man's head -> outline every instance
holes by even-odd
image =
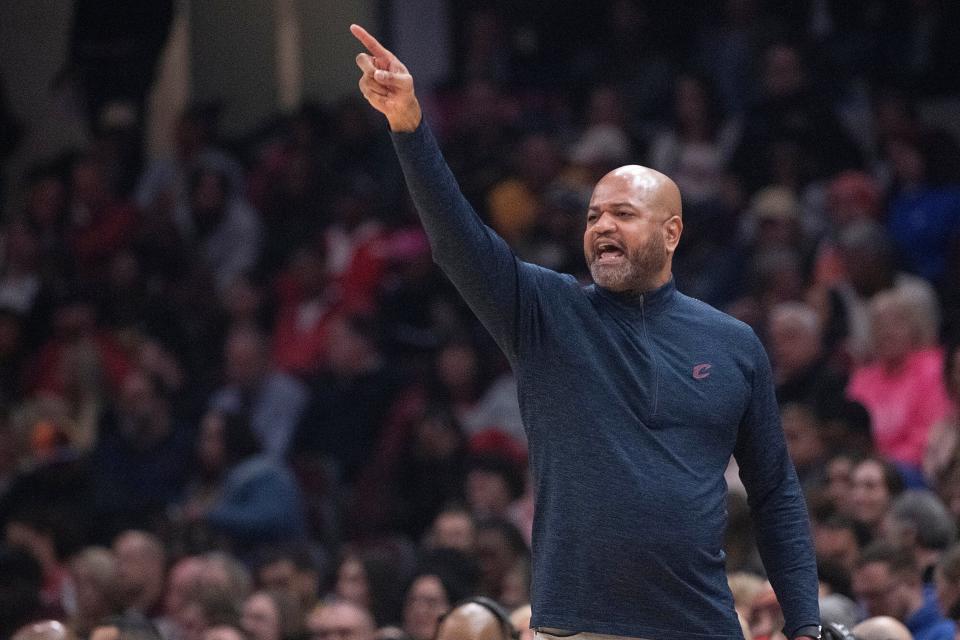
[[[13,640],[74,640],[76,637],[72,630],[56,620],[49,620],[45,621],[32,623],[27,626],[22,628],[13,636]]]
[[[373,617],[368,610],[354,603],[343,600],[338,600],[333,602],[319,605],[308,615],[306,625],[310,640],[373,640],[376,627]]]
[[[158,603],[164,592],[166,555],[162,544],[156,536],[142,531],[130,530],[120,534],[113,543],[113,551],[116,556],[118,584],[121,596],[128,607],[142,613],[148,612]]]
[[[913,640],[913,637],[909,630],[900,622],[893,618],[888,616],[876,616],[865,620],[853,627],[852,631],[857,640]]]
[[[666,283],[670,279],[672,259],[683,229],[680,192],[673,180],[654,170],[636,165],[627,165],[610,172],[597,183],[590,201],[584,235],[584,254],[593,279],[600,286],[616,292],[640,292],[653,289]]]
[[[922,606],[924,597],[922,580],[920,571],[911,553],[882,541],[871,544],[865,549],[856,564],[852,576],[852,584],[853,592],[871,616],[891,616],[902,622]]]
[[[487,598],[477,597],[468,600],[454,607],[439,623],[435,640],[511,640],[519,636],[511,623],[507,613],[495,602]]]
[[[304,612],[309,610],[317,601],[319,594],[319,573],[310,552],[303,548],[288,548],[286,549],[272,549],[264,553],[259,559],[256,569],[256,578],[261,588],[270,589],[287,592],[299,605]]]
[[[932,492],[921,490],[908,490],[898,496],[893,502],[884,519],[882,529],[883,537],[892,543],[913,551],[945,551],[956,537],[956,524],[942,501]]]
[[[797,302],[785,302],[777,305],[771,312],[769,322],[769,332],[771,339],[771,349],[778,382],[784,382],[793,379],[815,364],[820,359],[823,352],[821,322],[815,310],[806,304]]]

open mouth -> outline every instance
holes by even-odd
[[[619,261],[624,257],[624,252],[617,244],[610,242],[601,242],[596,245],[595,253],[597,261],[602,264]]]

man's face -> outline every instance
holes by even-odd
[[[584,254],[592,276],[597,285],[613,291],[643,291],[655,288],[661,275],[668,264],[672,247],[668,248],[664,223],[672,216],[660,203],[660,187],[644,175],[624,174],[618,170],[602,178],[594,190],[589,206],[584,237]]]
[[[878,525],[889,507],[890,501],[890,495],[884,477],[884,470],[876,461],[866,460],[853,469],[851,498],[854,518],[861,522],[874,525]]]
[[[852,578],[852,588],[858,600],[862,602],[870,616],[878,616],[885,615],[893,617],[902,622],[910,612],[906,593],[909,588],[905,581],[892,573],[888,565],[883,562],[871,562],[854,571]]]
[[[375,629],[368,615],[352,604],[337,603],[324,606],[312,613],[307,620],[307,628],[310,640],[372,640]]]
[[[801,321],[788,317],[775,317],[770,323],[771,350],[775,365],[782,375],[788,378],[799,373],[817,361],[821,353],[820,338],[817,332],[804,325]]]

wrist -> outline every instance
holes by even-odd
[[[388,124],[391,131],[397,133],[409,133],[415,131],[418,127],[422,119],[422,114],[419,103],[415,102],[412,106],[396,116],[388,118]]]

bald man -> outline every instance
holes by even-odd
[[[308,614],[306,626],[310,640],[373,640],[375,636],[376,626],[373,618],[369,611],[354,603],[343,600],[337,600],[332,602],[319,604]]]
[[[672,260],[683,230],[680,193],[671,178],[647,168],[630,164],[610,172],[596,184],[586,214],[583,247],[594,283],[584,287],[574,278],[518,260],[504,240],[483,224],[462,194],[423,118],[408,68],[366,31],[354,24],[351,30],[368,51],[357,56],[362,95],[386,117],[411,196],[429,237],[434,258],[505,353],[518,379],[519,399],[528,440],[536,498],[533,537],[532,624],[540,638],[642,638],[646,640],[739,640],[743,637],[725,576],[722,543],[726,520],[725,470],[732,453],[738,459],[767,573],[782,604],[788,637],[818,637],[817,575],[805,506],[781,431],[769,362],[759,341],[747,325],[677,291],[672,278]]]
[[[476,598],[456,606],[444,616],[438,626],[435,640],[517,640],[519,635],[514,629],[507,613],[494,602],[484,598]]]
[[[894,618],[887,616],[878,616],[864,620],[855,626],[851,631],[858,640],[913,640],[913,637],[909,630],[900,622]]]

